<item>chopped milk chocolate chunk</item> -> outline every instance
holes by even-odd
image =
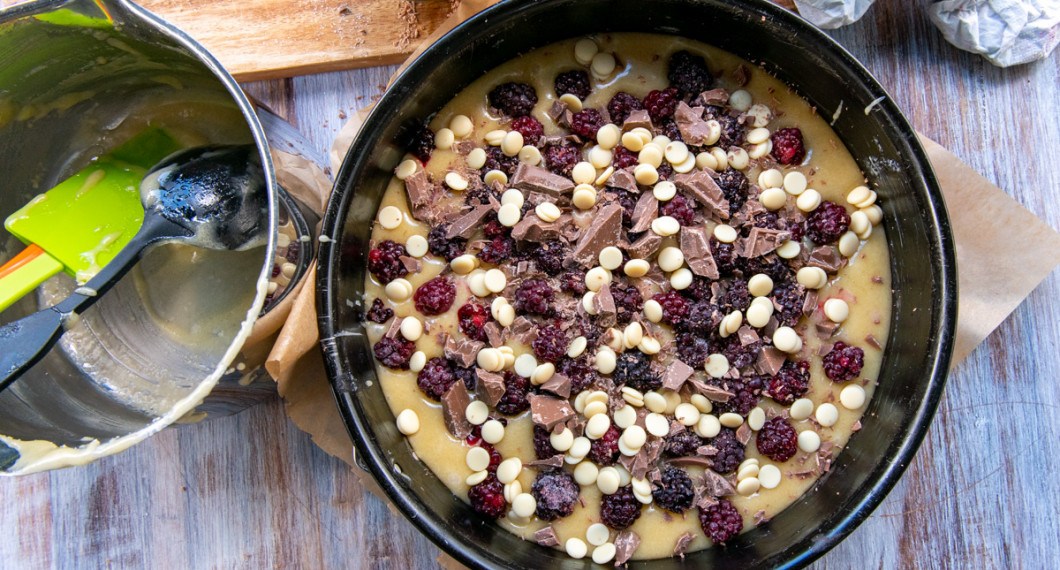
[[[719,186],[707,172],[697,170],[690,173],[677,174],[674,179],[674,183],[679,190],[686,192],[707,208],[713,215],[723,220],[729,220],[729,204]]]
[[[563,466],[565,457],[563,453],[558,453],[546,459],[533,461],[527,464],[530,467],[542,470],[559,468]]]
[[[640,189],[632,172],[632,167],[627,169],[615,170],[609,178],[607,182],[608,186],[624,189],[635,194],[639,193]]]
[[[815,328],[818,338],[825,339],[831,338],[835,333],[835,331],[839,328],[840,324],[829,320],[816,323]]]
[[[803,305],[802,311],[804,316],[808,316],[814,312],[817,307],[818,297],[818,292],[815,290],[807,290]]]
[[[741,346],[747,346],[760,340],[759,335],[753,329],[746,325],[743,325],[738,329],[737,334],[741,344]]]
[[[726,403],[734,396],[734,394],[716,386],[709,385],[694,379],[689,380],[699,393],[703,395],[713,402]]]
[[[847,264],[847,260],[838,251],[834,246],[823,246],[813,249],[806,264],[813,267],[819,267],[829,274],[835,274]]]
[[[547,395],[532,395],[529,397],[531,408],[531,418],[534,423],[541,426],[548,431],[552,431],[554,427],[567,421],[567,420],[575,417],[576,413],[567,400]]]
[[[558,122],[564,115],[568,108],[565,103],[557,99],[552,105],[546,113],[554,122]]]
[[[878,339],[872,334],[865,335],[865,340],[868,345],[878,350],[882,350],[882,346]]]
[[[716,262],[710,250],[709,243],[709,238],[705,227],[701,226],[696,227],[686,226],[680,230],[680,248],[690,269],[694,274],[711,279],[716,279],[720,277]]]
[[[636,203],[632,217],[632,226],[629,231],[633,233],[638,233],[646,231],[651,227],[651,223],[658,217],[658,201],[651,192],[645,192]]]
[[[653,232],[646,232],[639,238],[630,245],[627,249],[627,253],[633,258],[645,259],[656,252],[659,248],[663,240],[662,236],[657,235]]]
[[[524,162],[520,162],[512,176],[510,186],[521,190],[541,192],[553,197],[573,191],[575,185],[570,179],[554,174],[546,169],[530,165]]]
[[[727,104],[730,97],[730,94],[724,89],[719,88],[700,93],[694,101],[694,105],[711,106],[723,106]]]
[[[679,556],[683,558],[688,547],[694,539],[694,536],[691,532],[687,531],[678,537],[678,538],[674,547],[674,555]]]
[[[511,337],[525,345],[530,346],[537,337],[537,328],[534,322],[524,316],[517,316],[509,328]]]
[[[746,86],[750,80],[750,73],[748,69],[745,65],[741,64],[732,72],[732,77],[736,84],[742,87]]]
[[[446,238],[450,240],[457,237],[465,239],[470,239],[476,230],[480,229],[484,220],[494,209],[489,205],[479,205],[455,220],[447,231]]]
[[[419,170],[404,179],[406,191],[408,195],[414,217],[419,220],[434,224],[440,220],[447,212],[437,208],[437,202],[443,193],[441,187],[430,182],[425,171]]]
[[[483,328],[490,346],[494,348],[498,348],[504,344],[506,336],[498,323],[491,321],[486,323]]]
[[[736,493],[736,491],[732,484],[723,476],[711,470],[705,470],[701,480],[707,493],[714,497],[722,497],[732,495]]]
[[[465,438],[472,432],[472,426],[466,417],[466,410],[471,400],[463,381],[456,381],[442,397],[442,406],[443,418],[447,431],[459,440]]]
[[[455,361],[465,368],[473,366],[475,364],[478,353],[485,345],[484,343],[466,338],[456,338],[452,336],[448,336],[444,344],[444,353],[445,357]]]
[[[670,365],[666,369],[662,379],[662,387],[675,391],[678,391],[689,377],[695,372],[695,369],[678,359],[674,359]]]
[[[610,290],[610,284],[605,284],[601,288],[593,297],[593,305],[597,312],[597,325],[604,328],[616,326],[617,322],[617,310],[613,296]]]
[[[615,565],[623,565],[628,562],[638,547],[641,541],[640,537],[632,531],[623,531],[618,534],[615,539],[614,544],[616,548]]]
[[[650,116],[647,110],[639,109],[631,111],[622,126],[622,131],[625,132],[642,127],[652,131],[653,127]]]
[[[535,215],[525,215],[512,229],[512,237],[517,240],[541,243],[564,237],[564,232],[571,224],[573,217],[569,214],[564,214],[554,222],[546,222]]]
[[[463,141],[458,141],[454,144],[453,148],[456,153],[463,156],[467,155],[478,146],[474,141],[465,140]]]
[[[480,368],[476,368],[475,372],[478,381],[476,387],[476,392],[479,398],[486,402],[491,407],[495,407],[503,396],[506,389],[504,378],[502,375],[486,371]]]
[[[409,273],[412,274],[418,273],[422,268],[422,264],[420,260],[409,256],[399,256],[399,259]]]
[[[394,338],[400,334],[400,324],[405,317],[397,317],[392,320],[390,324],[387,328],[384,333],[384,338]]]
[[[755,227],[750,230],[749,234],[743,241],[743,257],[756,258],[774,251],[791,236],[790,232],[784,231]]]
[[[557,546],[559,542],[558,538],[552,526],[551,525],[534,532],[534,539],[539,545],[548,547]]]
[[[736,438],[741,444],[746,445],[750,439],[752,435],[752,430],[748,424],[744,421],[737,429],[735,435]]]
[[[709,468],[713,466],[713,460],[707,457],[696,455],[694,456],[689,456],[679,457],[668,460],[668,463],[677,466],[694,466],[701,467],[709,471]]]
[[[763,510],[758,510],[753,516],[754,524],[757,526],[769,521],[771,518],[766,516],[766,512]]]
[[[780,369],[786,359],[786,354],[782,351],[771,346],[762,346],[759,350],[757,359],[755,365],[756,370],[761,374],[771,376],[775,375]]]
[[[675,121],[685,143],[690,145],[699,146],[705,146],[711,135],[711,127],[709,123],[702,119],[703,111],[703,107],[690,107],[683,102],[679,102],[675,114]]]
[[[622,227],[622,219],[623,207],[619,204],[613,203],[597,210],[594,214],[591,224],[584,231],[578,241],[573,253],[573,257],[580,265],[587,266],[595,263],[601,250],[608,246],[618,244]]]
[[[566,375],[559,373],[554,373],[552,377],[543,384],[541,385],[541,389],[552,393],[564,398],[569,398],[571,394],[571,381]]]

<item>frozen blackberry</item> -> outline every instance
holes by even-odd
[[[707,301],[703,300],[690,303],[685,316],[680,322],[676,324],[676,328],[680,331],[692,333],[705,337],[707,337],[715,331],[720,322],[722,316],[716,307]]]
[[[691,333],[681,333],[676,336],[676,341],[678,356],[680,360],[689,366],[697,369],[704,366],[708,357],[711,353],[710,345],[706,339],[700,335]]]
[[[810,378],[809,367],[809,361],[796,361],[786,360],[778,371],[769,381],[766,393],[775,401],[784,405],[791,405],[796,399],[800,398],[807,392]]]
[[[845,382],[858,377],[864,364],[864,352],[860,347],[850,346],[840,341],[835,343],[831,351],[823,357],[822,362],[826,376],[834,382]]]
[[[679,97],[686,99],[692,98],[709,89],[715,80],[707,67],[704,57],[682,50],[671,55],[669,62],[667,76],[671,86],[677,90]]]
[[[672,116],[675,110],[677,101],[677,90],[673,88],[668,88],[663,90],[656,90],[650,91],[644,99],[643,104],[653,122],[657,122],[667,117]]]
[[[514,119],[511,124],[511,130],[519,132],[523,137],[524,144],[534,146],[537,144],[544,132],[544,128],[541,122],[531,116],[527,115]]]
[[[806,151],[802,134],[800,129],[795,127],[790,127],[777,130],[771,136],[773,146],[771,152],[773,156],[779,163],[784,165],[801,164],[806,155]]]
[[[680,514],[692,506],[695,495],[692,481],[687,472],[672,465],[666,465],[663,469],[660,483],[654,484],[652,494],[654,502],[662,508],[675,513]]]
[[[583,295],[587,290],[585,283],[585,273],[577,271],[570,271],[561,275],[560,282],[560,291],[567,293],[572,293],[578,295]]]
[[[623,207],[622,222],[624,227],[629,228],[631,227],[636,204],[638,200],[638,196],[624,189],[615,187],[608,187],[608,190],[614,194],[616,202]]]
[[[664,118],[654,125],[656,132],[664,135],[672,141],[684,142],[680,130],[673,116]],[[669,180],[673,174],[673,170],[671,164],[664,161],[658,168],[660,178],[664,180]]]
[[[733,412],[746,417],[759,402],[761,393],[764,387],[764,383],[758,376],[744,376],[738,380],[734,379],[725,381],[726,389],[735,395],[726,402],[719,402],[716,407],[722,412]],[[735,366],[731,359],[729,364]],[[736,368],[746,368],[740,366]]]
[[[368,269],[383,285],[393,280],[408,275],[408,270],[399,258],[408,254],[405,246],[391,240],[385,240],[368,253]]]
[[[589,76],[587,72],[583,70],[570,70],[558,74],[555,79],[554,85],[557,98],[568,93],[575,95],[578,99],[583,100],[587,98],[592,92],[592,88]]]
[[[530,114],[538,100],[535,89],[528,84],[509,82],[496,86],[488,95],[488,101],[491,106],[514,118]]]
[[[664,203],[660,208],[660,214],[664,216],[670,216],[678,220],[682,226],[692,226],[695,213],[695,202],[682,194],[678,193],[670,200]]]
[[[454,363],[453,368],[454,374],[458,380],[463,381],[468,391],[473,393],[475,391],[477,384],[477,376],[475,366],[467,367],[460,366]],[[501,421],[506,424],[506,420],[502,418]]]
[[[436,277],[418,287],[413,296],[414,304],[418,311],[427,316],[433,316],[443,314],[451,308],[456,296],[456,288],[453,282],[445,277]]]
[[[573,166],[580,160],[581,154],[579,149],[569,144],[558,144],[545,147],[544,154],[545,164],[549,171],[555,174],[570,177]]]
[[[638,289],[633,286],[624,286],[616,284],[612,284],[610,290],[613,297],[617,312],[617,323],[623,325],[629,323],[633,316],[639,313],[643,307],[643,299]]]
[[[721,242],[712,235],[709,240],[709,245],[720,275],[725,276],[730,275],[738,269],[740,261],[735,251],[734,244]]]
[[[730,501],[722,499],[717,504],[699,508],[699,518],[701,527],[704,533],[712,542],[723,545],[729,540],[739,534],[743,528],[743,519],[740,513]]]
[[[622,145],[618,145],[612,149],[612,166],[617,170],[635,166],[639,163],[638,154],[631,151]]]
[[[662,379],[652,371],[650,356],[637,350],[621,352],[617,357],[617,363],[612,376],[616,383],[633,388],[643,393],[660,388],[662,384]]]
[[[697,449],[705,444],[705,440],[690,429],[686,429],[675,434],[669,435],[665,437],[663,450],[666,455],[673,457],[682,457],[696,455]]]
[[[688,299],[698,301],[710,301],[713,297],[713,285],[716,281],[700,276],[694,276],[691,285],[680,293]]]
[[[794,327],[802,316],[806,293],[805,289],[801,284],[790,282],[783,282],[775,285],[770,295],[776,305],[781,308],[773,313],[782,326]]]
[[[850,217],[843,206],[824,200],[814,211],[810,213],[807,219],[807,235],[811,240],[820,245],[824,245],[832,243],[839,239],[848,229],[850,224]]]
[[[671,325],[677,325],[682,322],[688,312],[689,307],[689,303],[677,290],[672,290],[667,292],[654,295],[652,299],[659,303],[662,308],[663,317],[662,321]]]
[[[484,328],[490,319],[490,314],[488,309],[479,303],[469,302],[461,306],[457,313],[459,330],[471,339],[483,342],[487,342],[487,336]]]
[[[580,488],[570,473],[562,470],[553,470],[538,473],[531,486],[531,493],[537,503],[536,514],[539,519],[546,521],[552,521],[572,514],[579,498]]]
[[[718,451],[714,456],[712,469],[716,472],[723,475],[733,472],[746,458],[746,447],[737,439],[735,430],[723,427],[715,437],[710,439],[708,443]]]
[[[719,115],[715,118],[719,123],[721,127],[721,136],[716,146],[724,148],[729,148],[739,146],[744,142],[744,131],[743,127],[736,118],[723,113]]]
[[[561,359],[566,354],[569,342],[565,333],[557,327],[551,326],[539,328],[537,337],[532,343],[532,347],[534,354],[539,362],[542,361],[555,363]]]
[[[730,215],[734,214],[740,210],[746,202],[749,182],[746,176],[741,172],[730,167],[718,174],[717,183],[722,190],[725,197],[729,204]]]
[[[535,424],[533,430],[533,444],[536,460],[543,460],[548,459],[559,453],[551,444],[549,431],[540,426]]]
[[[515,171],[519,164],[518,156],[511,156],[505,155],[499,146],[491,146],[486,149],[486,161],[480,172],[483,176],[491,170],[498,170],[505,173],[509,177],[513,176]]]
[[[610,495],[603,495],[601,499],[601,522],[613,530],[623,530],[629,527],[640,517],[642,504],[635,498],[631,484],[619,488],[617,492]]]
[[[717,302],[719,307],[723,312],[727,313],[746,310],[750,306],[752,298],[747,285],[747,281],[742,279],[733,279],[726,290],[719,298]]]
[[[366,320],[380,324],[384,323],[394,316],[394,311],[386,306],[380,298],[375,298],[370,308],[366,314]]]
[[[789,265],[781,258],[775,255],[766,255],[761,257],[747,258],[744,275],[748,277],[758,274],[764,274],[770,277],[774,283],[793,281],[795,274]]]
[[[423,126],[415,131],[412,136],[408,146],[408,152],[417,158],[423,163],[427,163],[430,159],[435,146],[435,134],[428,126]]]
[[[469,502],[474,510],[480,514],[489,518],[496,519],[504,516],[506,509],[506,502],[504,498],[504,485],[491,472],[483,481],[469,488],[468,493]]]
[[[782,463],[792,458],[797,453],[797,432],[784,417],[778,416],[766,422],[758,432],[755,440],[756,448],[761,454],[778,463]]]
[[[450,261],[463,254],[466,246],[467,240],[458,237],[452,238],[445,237],[451,224],[444,224],[433,227],[428,234],[427,238],[429,250],[432,254]]]
[[[516,246],[514,239],[506,236],[497,236],[486,242],[477,257],[483,261],[490,264],[498,265],[506,261],[512,257],[515,252]]]
[[[559,240],[552,240],[539,245],[532,250],[532,256],[538,269],[551,276],[558,276],[563,270],[563,263],[565,258],[569,252],[569,247]]]
[[[383,337],[374,345],[373,350],[376,358],[385,366],[396,369],[407,370],[409,367],[409,360],[416,348],[416,344],[401,337]]]
[[[577,394],[584,390],[597,379],[596,372],[588,363],[587,357],[583,356],[576,358],[565,358],[561,360],[557,367],[557,372],[566,376],[571,381],[571,394]]]
[[[605,122],[600,112],[592,108],[587,108],[573,114],[571,121],[571,130],[587,141],[595,141],[597,132],[605,123]]]
[[[594,463],[599,466],[608,466],[616,464],[620,452],[618,442],[622,432],[615,426],[611,425],[602,437],[592,441],[589,453],[587,457]]]
[[[632,111],[645,109],[640,99],[626,92],[617,92],[610,100],[607,106],[608,113],[612,123],[621,126]]]
[[[417,386],[429,397],[434,400],[439,401],[457,379],[452,363],[444,357],[434,357],[427,361],[423,369],[417,375]]]
[[[550,284],[542,279],[527,279],[521,283],[516,291],[514,307],[518,312],[548,316],[551,312],[551,303],[553,299],[554,292]]]
[[[528,396],[531,389],[531,385],[528,379],[511,372],[505,372],[505,391],[500,400],[494,408],[501,413],[507,415],[518,415],[530,407]]]

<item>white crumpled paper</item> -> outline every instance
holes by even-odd
[[[947,41],[961,49],[982,55],[994,65],[1005,67],[1031,62],[1046,57],[1060,42],[1060,0],[945,0],[926,7],[930,19],[940,30]],[[860,19],[875,0],[793,0],[801,16],[820,28],[831,29],[850,24]]]

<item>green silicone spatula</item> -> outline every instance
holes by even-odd
[[[6,219],[5,228],[29,246],[0,269],[0,312],[50,277],[64,270],[81,283],[85,282],[116,255],[140,229],[144,215],[139,188],[147,169],[181,147],[164,130],[152,128],[141,133],[45,193],[38,196]]]

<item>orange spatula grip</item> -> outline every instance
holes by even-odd
[[[0,267],[0,312],[5,309],[48,278],[62,270],[64,265],[35,244],[31,244],[19,254]]]

